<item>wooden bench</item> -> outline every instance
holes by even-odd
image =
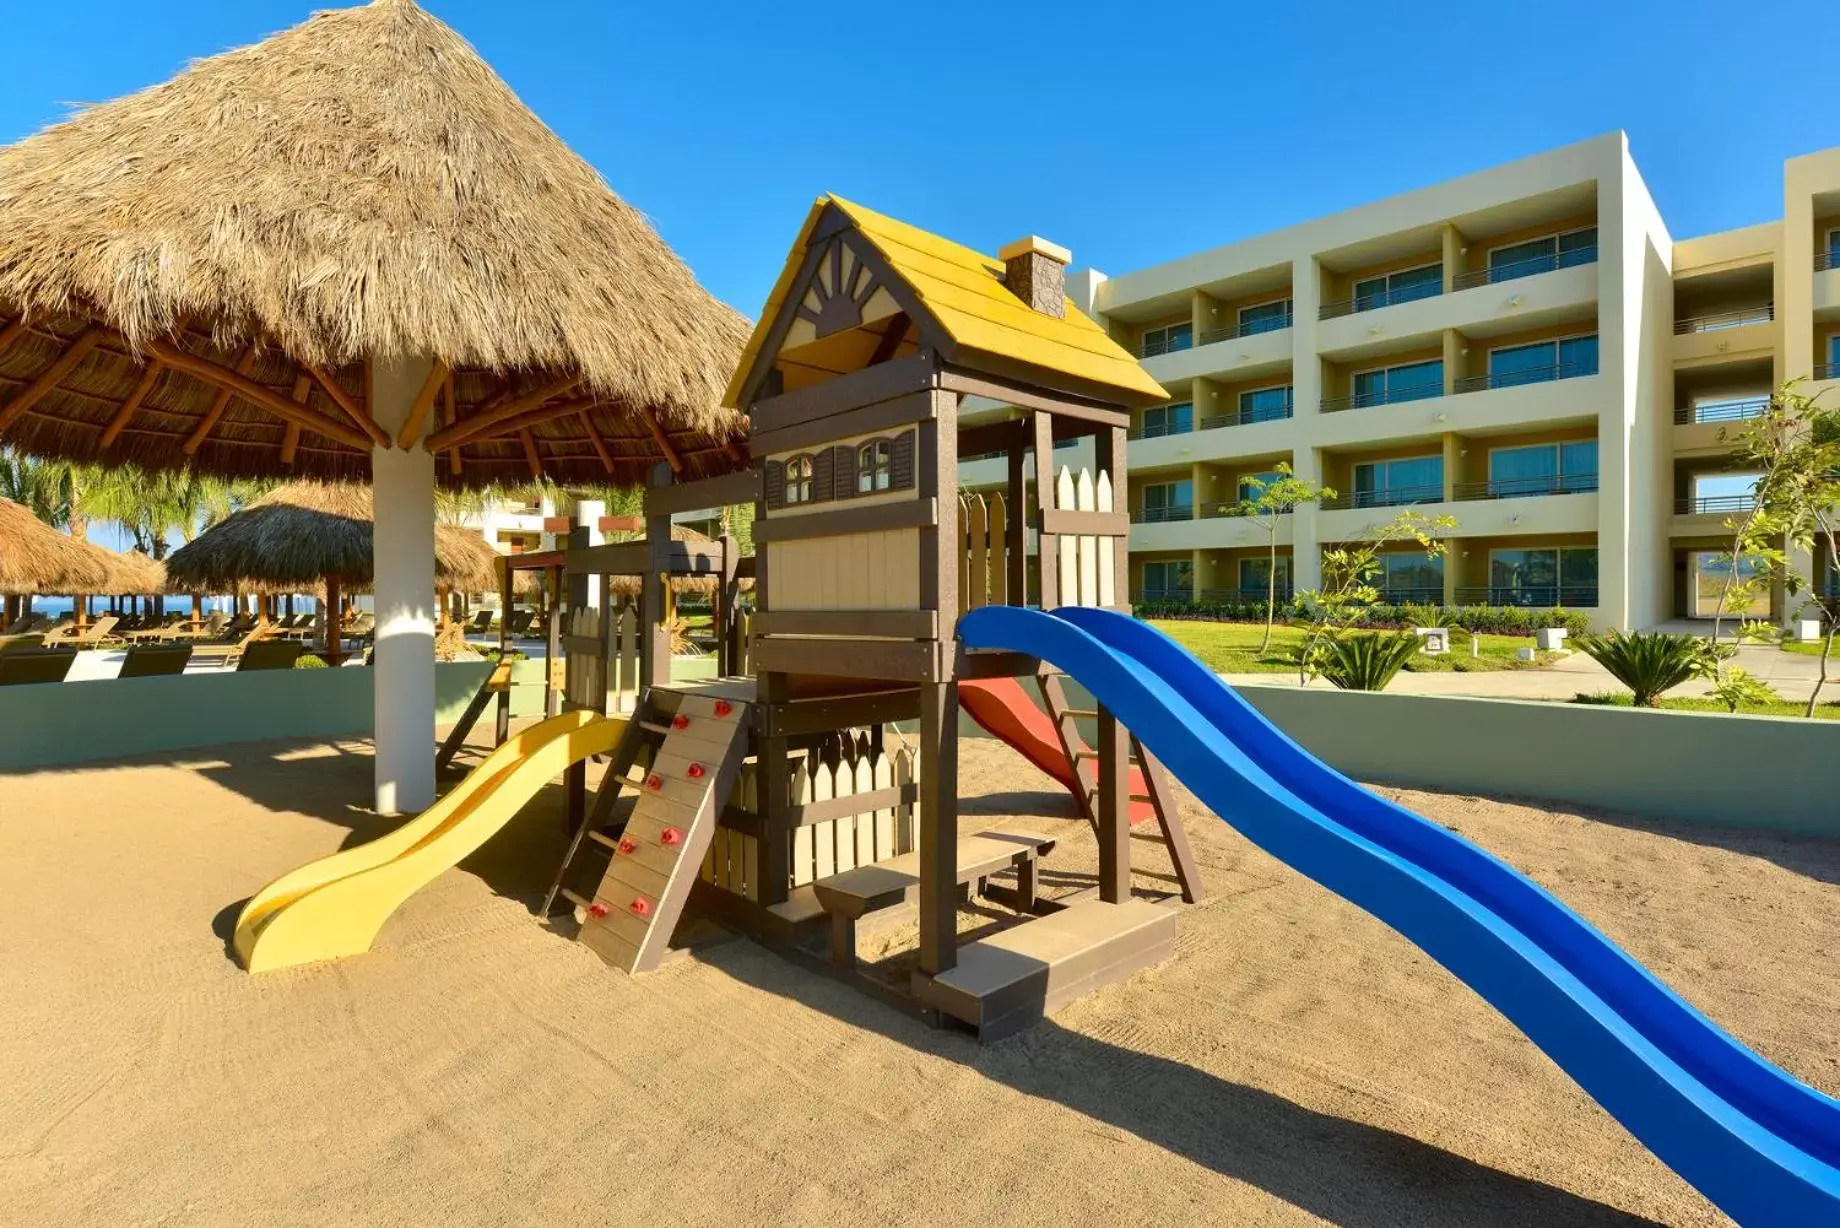
[[[863,915],[914,901],[920,884],[918,853],[911,853],[859,867],[814,882],[813,891],[830,920],[830,955],[835,966],[853,968],[856,961],[856,925]],[[959,838],[957,849],[956,884],[967,885],[1014,866],[1017,871],[1017,911],[1031,910],[1038,886],[1038,860],[1053,849],[1054,839],[1029,834],[994,831]]]

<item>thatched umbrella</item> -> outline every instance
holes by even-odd
[[[408,0],[379,0],[363,7],[325,13],[259,44],[199,61],[167,83],[94,107],[0,152],[0,439],[29,452],[87,460],[132,459],[149,468],[187,464],[223,474],[372,478],[378,489],[379,617],[395,629],[378,643],[376,685],[379,805],[432,800],[433,628],[418,611],[432,582],[432,482],[475,485],[538,473],[563,482],[639,482],[660,459],[684,476],[709,476],[745,465],[743,419],[719,408],[725,380],[746,339],[746,321],[710,297],[638,214],[528,110],[461,37]]]
[[[0,594],[9,597],[101,591],[108,576],[107,564],[100,551],[44,523],[28,509],[15,502],[0,498]]]
[[[176,592],[218,592],[248,589],[275,592],[324,589],[327,612],[327,650],[337,656],[337,610],[341,594],[373,587],[373,501],[370,487],[352,483],[299,482],[280,487],[204,532],[166,559],[166,582]],[[435,581],[442,588],[476,592],[498,588],[496,553],[478,534],[449,524],[435,526]]]

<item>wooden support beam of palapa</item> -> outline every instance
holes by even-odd
[[[114,417],[109,422],[99,440],[99,448],[106,449],[116,441],[165,369],[165,365],[157,359],[147,363],[138,382]]]
[[[368,394],[365,406],[360,406],[328,372],[313,363],[303,363],[302,366],[333,402],[368,439],[368,444],[362,445],[388,448],[392,445],[388,433],[375,421],[368,408]]]
[[[409,450],[420,439],[437,397],[451,375],[451,370],[444,361],[436,360],[411,406],[410,410],[396,437],[396,445],[403,450]]]
[[[444,428],[428,438],[426,445],[432,452],[474,441],[502,423],[536,409],[545,403],[574,389],[580,382],[579,377],[570,377],[510,398],[495,406],[478,412],[451,427]]]
[[[284,398],[267,387],[168,342],[156,340],[147,343],[146,350],[170,367],[220,387],[228,387],[238,396],[286,421],[298,422],[305,428],[333,440],[361,450],[370,448],[370,441],[361,433],[333,419]]]
[[[522,428],[518,433],[527,463],[530,469],[533,479],[541,480],[543,473],[541,458],[534,436],[528,428]]]
[[[673,444],[652,410],[642,407],[638,412],[660,449],[673,474],[681,474],[684,468],[682,458]]]
[[[287,422],[279,458],[283,465],[292,466],[296,457],[300,438],[303,428],[299,422]],[[292,400],[304,406],[307,402],[313,382],[312,377],[304,372],[297,374],[292,393]],[[336,600],[328,596],[328,605],[336,609]],[[333,586],[336,593],[336,579],[329,579],[328,583]]]
[[[218,384],[219,390],[211,406],[182,446],[182,450],[187,456],[195,455],[206,439],[221,419],[234,395],[233,389]],[[234,369],[236,375],[246,377],[253,366],[257,352],[255,342],[247,345],[238,359]]]
[[[0,410],[0,431],[8,427],[59,384],[107,334],[102,328],[92,326],[74,338],[53,363]]]
[[[462,443],[476,443],[511,437],[521,431],[577,414],[595,403],[591,397],[578,397],[542,405],[499,423],[475,436],[467,437]],[[451,449],[457,445],[446,445]]]
[[[22,316],[0,327],[0,354],[4,352],[12,343],[15,339],[26,331],[26,319]]]
[[[593,423],[591,409],[584,408],[578,411],[579,420],[605,470],[611,475],[615,470],[614,460],[601,435]]]

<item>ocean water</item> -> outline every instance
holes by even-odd
[[[73,611],[73,599],[63,596],[39,596],[32,599],[31,608],[34,613],[56,616]],[[166,596],[164,609],[168,612],[190,613],[191,601],[189,596]],[[202,602],[205,613],[231,610],[231,600],[227,597],[209,597]],[[293,607],[296,613],[313,611],[317,609],[315,599],[296,595]],[[103,613],[108,609],[108,601],[104,598],[92,598],[90,606],[93,613]]]

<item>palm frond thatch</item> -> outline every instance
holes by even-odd
[[[365,485],[302,482],[285,485],[235,513],[172,554],[166,561],[166,583],[173,592],[225,592],[240,588],[261,591],[312,591],[330,575],[337,575],[345,592],[370,588],[373,578],[373,510],[371,490]],[[456,526],[435,525],[436,584],[467,593],[497,590],[497,554],[477,533]]]
[[[725,472],[742,464],[743,419],[719,406],[724,383],[747,337],[747,320],[709,295],[640,214],[539,120],[460,35],[407,0],[326,12],[260,43],[201,60],[167,82],[89,109],[0,151],[0,339],[0,436],[33,453],[236,474],[363,478],[368,472],[365,362],[414,353],[443,361],[455,376],[436,413],[436,427],[515,401],[528,409],[441,458],[441,481],[466,486],[529,477],[533,466],[555,480],[641,482],[654,461],[672,458],[686,477]],[[243,374],[273,397],[219,396],[219,386],[172,363],[144,365],[162,344]],[[295,438],[275,406],[292,400],[314,417]],[[53,387],[9,419],[9,402],[50,374]]]
[[[104,552],[45,524],[22,505],[0,497],[0,593],[10,596],[25,595],[107,592],[108,567]]]

